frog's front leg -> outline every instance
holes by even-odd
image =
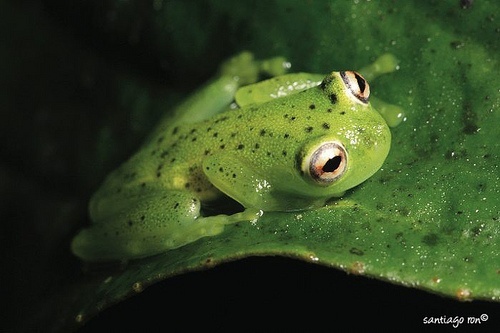
[[[359,71],[367,81],[371,81],[381,75],[395,71],[398,69],[398,61],[394,55],[387,53],[379,57],[371,64],[359,70]],[[386,121],[389,127],[396,127],[405,119],[404,110],[399,106],[387,103],[375,97],[371,96],[370,101],[374,107]]]
[[[95,203],[91,209],[91,213],[94,224],[90,227],[81,231],[72,241],[72,250],[75,255],[84,260],[91,262],[117,260],[125,260],[145,257],[164,252],[188,244],[206,236],[213,236],[222,232],[225,225],[258,218],[261,213],[256,210],[248,210],[232,215],[221,215],[205,217],[200,216],[200,201],[188,191],[166,190],[147,194],[133,193],[118,194],[121,198],[114,197],[112,201],[106,200]],[[121,204],[116,207],[116,201]],[[110,208],[114,201],[115,206]],[[102,205],[107,207],[98,207]]]
[[[360,69],[359,68],[359,72],[366,80],[370,82],[379,76],[389,73],[393,72],[398,69],[398,61],[396,57],[390,53],[386,53],[377,58],[373,63]]]
[[[295,174],[288,169],[276,167],[259,172],[260,168],[253,162],[243,157],[231,155],[232,154],[216,154],[206,158],[203,162],[203,169],[205,174],[213,185],[221,191],[241,204],[249,210],[249,208],[265,211],[294,211],[323,205],[325,201],[324,199],[320,202],[307,199],[297,194],[295,190],[291,188],[287,188],[287,183],[293,183],[294,180],[300,182]],[[279,188],[275,187],[277,186],[268,179],[272,179],[279,183]]]

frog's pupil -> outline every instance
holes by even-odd
[[[361,92],[363,93],[365,89],[366,86],[365,85],[366,82],[365,81],[361,76],[356,73],[355,72],[355,77],[356,79]]]
[[[334,157],[329,159],[325,164],[322,169],[323,172],[333,172],[340,166],[342,159],[340,156],[336,156]]]

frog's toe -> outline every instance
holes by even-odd
[[[271,76],[278,76],[286,74],[286,73],[291,67],[291,63],[287,61],[285,57],[273,57],[275,58],[266,59],[262,61],[261,62],[261,71]]]
[[[359,70],[359,72],[367,81],[371,81],[381,75],[393,72],[398,68],[398,61],[396,57],[390,53],[386,53],[381,56],[375,60],[375,62]]]
[[[240,85],[244,85],[256,82],[258,79],[259,72],[260,70],[258,62],[254,58],[253,54],[248,51],[244,51],[231,58],[226,61],[221,65],[220,70],[221,75],[235,77]]]
[[[277,76],[285,74],[291,66],[284,57],[274,57],[260,61],[256,60],[251,52],[247,51],[244,51],[229,59],[220,66],[220,74],[233,77],[238,80],[238,84],[241,86],[251,84],[257,82],[261,73],[271,76]]]

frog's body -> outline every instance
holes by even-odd
[[[77,235],[73,242],[73,252],[84,260],[95,261],[138,258],[162,252],[187,244],[205,236],[215,235],[223,231],[224,225],[244,221],[255,220],[265,211],[287,211],[309,209],[322,206],[328,200],[361,183],[380,168],[390,148],[390,132],[384,120],[367,102],[368,86],[362,77],[354,72],[332,72],[318,85],[282,98],[264,98],[262,102],[248,103],[241,108],[219,112],[210,109],[207,116],[193,113],[195,123],[185,114],[161,125],[137,154],[109,176],[90,202],[90,210],[93,226]],[[232,215],[200,216],[200,206],[226,195],[241,203],[246,210]],[[243,92],[251,95],[253,85]]]

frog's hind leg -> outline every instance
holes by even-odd
[[[172,126],[184,123],[195,123],[207,119],[220,112],[227,110],[234,99],[235,93],[241,86],[254,83],[259,79],[260,74],[265,74],[271,76],[275,76],[284,74],[290,66],[284,57],[278,57],[261,60],[256,60],[251,52],[244,51],[222,63],[216,76],[189,97],[175,109],[173,118],[167,117],[161,124]]]
[[[205,217],[200,217],[200,201],[187,192],[183,191],[164,191],[138,197],[129,196],[120,200],[101,200],[91,208],[91,214],[94,224],[88,228],[83,230],[73,239],[72,250],[75,255],[88,262],[134,259],[153,255],[186,245],[203,237],[216,235],[222,232],[226,224],[251,220],[258,217],[255,213],[247,211],[232,215],[224,215]],[[102,210],[97,206],[107,207]]]

